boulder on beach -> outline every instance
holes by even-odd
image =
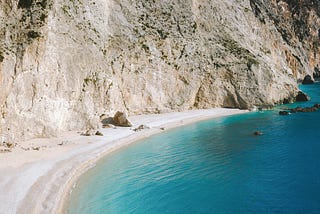
[[[125,127],[131,127],[133,126],[129,119],[128,118],[127,114],[123,112],[117,111],[113,118],[113,121],[115,125]]]
[[[90,136],[94,135],[94,130],[90,129],[88,129],[84,131],[79,135],[84,136]]]
[[[95,135],[99,136],[103,136],[103,135],[100,131],[96,131]]]
[[[144,129],[150,129],[150,127],[146,125],[142,125],[144,124],[141,125],[136,128],[132,130],[136,131],[140,131]]]
[[[100,117],[100,118],[102,125],[114,124],[114,122],[113,117],[109,117],[105,116],[106,117]]]

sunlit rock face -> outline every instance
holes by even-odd
[[[319,33],[320,25],[318,1],[305,1],[293,4],[292,1],[208,0],[201,1],[193,0],[180,1],[172,0],[120,0],[74,0],[70,1],[58,0],[5,0],[0,3],[1,28],[0,33],[0,90],[1,136],[15,141],[38,137],[55,136],[63,131],[96,128],[100,125],[99,117],[103,114],[112,115],[118,110],[124,111],[129,114],[154,113],[216,107],[241,108],[267,107],[293,99],[297,94],[297,80],[302,79],[307,74],[312,75],[319,62]]]
[[[302,80],[305,73],[313,74],[314,73],[319,72],[319,59],[320,51],[319,47],[320,27],[320,2],[316,0],[308,0],[300,1],[302,0],[293,1],[289,0],[279,1],[268,1],[256,0],[258,1],[251,0],[250,3],[253,10],[257,18],[263,23],[268,22],[272,22],[281,36],[283,40],[291,49],[283,49],[288,63],[296,78]]]

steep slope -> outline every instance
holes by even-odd
[[[4,140],[17,140],[55,135],[65,130],[78,130],[98,127],[100,114],[112,114],[117,110],[124,110],[131,114],[168,112],[197,108],[225,107],[240,108],[267,107],[293,99],[297,92],[296,81],[306,74],[311,74],[317,65],[319,49],[316,32],[319,27],[319,5],[312,1],[307,5],[300,3],[294,4],[284,1],[271,1],[267,4],[263,1],[207,0],[203,1],[189,0],[184,1],[170,0],[106,0],[74,0],[70,1],[56,0],[3,0],[1,4],[0,90],[1,134]]]
[[[285,42],[290,48],[284,47],[283,51],[285,53],[288,64],[296,76],[300,78],[302,77],[298,75],[305,72],[310,73],[315,73],[315,75],[319,75],[319,60],[320,48],[319,44],[320,30],[320,2],[316,0],[301,0],[293,1],[289,0],[279,1],[270,1],[266,2],[259,0],[257,1],[251,0],[250,3],[257,18],[263,23],[267,21],[273,23]]]

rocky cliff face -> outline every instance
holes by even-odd
[[[1,135],[5,138],[16,140],[55,135],[63,131],[97,128],[100,114],[112,114],[117,110],[124,110],[130,114],[151,113],[213,107],[248,108],[268,106],[292,99],[297,93],[297,81],[307,74],[312,74],[319,61],[319,48],[320,10],[318,1],[279,1],[223,0],[205,1],[189,0],[184,1],[170,0],[163,1],[157,0],[69,0],[2,0],[0,9],[1,23],[0,36],[0,89]]]
[[[255,0],[250,0],[251,7],[256,16],[262,23],[269,22],[273,23],[286,45],[280,49],[284,51],[284,52],[288,65],[294,73],[294,76],[299,78],[301,81],[301,74],[305,73],[319,73],[319,60],[320,48],[319,44],[320,32],[320,2],[316,0],[301,0],[293,1],[289,0],[279,1],[268,1],[267,3],[261,0],[253,1]],[[289,50],[286,46],[290,47]]]

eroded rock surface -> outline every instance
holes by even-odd
[[[117,109],[132,114],[178,111],[197,108],[228,107],[245,109],[293,101],[298,93],[296,81],[308,74],[312,75],[319,63],[319,32],[320,26],[318,1],[300,1],[294,4],[288,0],[279,1],[245,0],[241,1],[227,0],[200,1],[196,0],[177,1],[117,0],[75,0],[71,1],[57,0],[5,0],[0,3],[0,98],[1,136],[15,141],[37,137],[46,137],[55,135],[68,130],[86,130],[99,128],[101,114],[112,116]]]

